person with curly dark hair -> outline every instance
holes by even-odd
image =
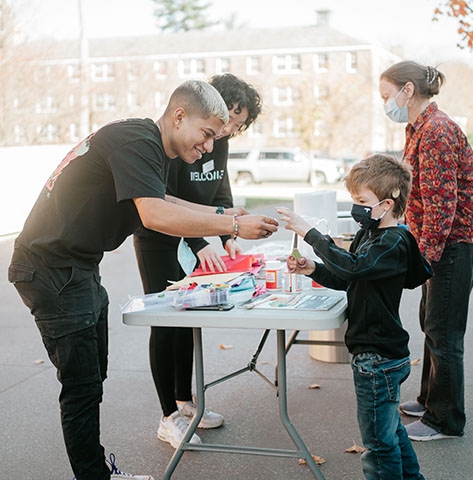
[[[214,206],[216,214],[246,214],[246,209],[234,207],[227,167],[229,139],[245,130],[255,121],[261,110],[261,98],[255,88],[231,73],[211,77],[209,82],[221,95],[227,106],[230,118],[216,139],[213,151],[205,154],[198,161],[191,165],[182,161],[173,162],[170,166],[167,184],[167,193],[190,202]],[[189,422],[195,414],[196,408],[192,399],[193,329],[172,327],[151,327],[149,350],[151,370],[161,406],[162,414],[157,433],[158,438],[169,443],[175,448],[180,444]],[[169,280],[176,281],[181,279],[193,269],[198,259],[203,269],[222,272],[224,265],[218,251],[203,238],[182,238],[166,235],[140,227],[134,236],[134,245],[144,292],[151,293],[163,291],[169,284]],[[218,428],[224,423],[224,416],[206,409],[198,428]],[[229,234],[221,237],[223,247],[232,258],[242,250]],[[181,266],[177,254],[182,248],[191,258],[190,267]],[[200,443],[199,437],[195,433],[190,443]]]

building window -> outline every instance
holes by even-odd
[[[56,107],[55,102],[52,96],[46,96],[36,103],[35,111],[40,114],[47,113],[55,113],[56,111]]]
[[[115,70],[113,65],[104,63],[102,64],[93,64],[91,67],[91,80],[98,82],[104,82],[113,81],[115,78]]]
[[[154,71],[155,77],[160,78],[165,77],[167,74],[167,62],[163,60],[159,60],[161,61],[155,61],[153,67],[154,67]]]
[[[259,57],[248,57],[246,60],[246,73],[250,75],[258,74],[261,73],[261,58]]]
[[[53,143],[59,141],[59,130],[57,126],[52,124],[48,124],[46,125],[37,127],[37,131],[38,141],[42,143]]]
[[[127,80],[130,81],[136,81],[138,78],[138,65],[135,63],[129,62],[127,65]]]
[[[347,52],[346,55],[346,68],[348,73],[356,73],[357,69],[357,56],[356,52]]]
[[[218,74],[222,74],[230,72],[230,59],[228,58],[218,58],[216,62],[216,71]]]
[[[127,95],[127,105],[128,109],[132,112],[135,112],[139,110],[140,106],[139,107],[138,97],[137,93],[131,92],[130,91]]]
[[[14,128],[14,142],[19,144],[23,144],[26,143],[26,132],[24,127],[20,125],[16,125]]]
[[[277,56],[273,58],[273,73],[299,73],[301,69],[301,61],[299,55],[286,55],[284,56]]]
[[[116,106],[115,96],[108,94],[95,94],[93,97],[92,107],[94,111],[111,111],[115,110]]]
[[[322,137],[328,133],[329,129],[329,128],[326,121],[322,119],[319,119],[315,121],[314,128],[314,136],[317,137]]]
[[[324,85],[318,85],[314,86],[314,96],[315,100],[317,103],[322,102],[328,100],[329,96],[329,87]]]
[[[245,135],[249,138],[257,138],[262,137],[263,133],[262,124],[261,122],[256,122],[251,124],[249,128],[245,131]]]
[[[201,76],[205,74],[205,63],[203,59],[188,59],[179,61],[179,74],[181,77],[194,76]]]
[[[275,87],[273,90],[273,101],[274,105],[278,105],[282,106],[293,105],[297,99],[298,96],[297,89],[291,86],[284,87]]]
[[[79,140],[79,128],[77,124],[75,123],[73,123],[69,125],[69,130],[68,135],[70,143],[71,142],[75,142]]]
[[[288,117],[288,118],[279,119],[275,119],[273,125],[273,132],[274,136],[278,138],[293,137],[294,135],[294,127],[292,118]]]
[[[314,55],[314,70],[318,72],[323,71],[328,71],[329,67],[329,57],[328,53],[320,53]]]
[[[72,83],[76,83],[80,81],[80,68],[79,64],[72,64],[67,67],[67,72],[69,80]]]

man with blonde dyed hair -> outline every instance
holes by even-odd
[[[231,234],[250,239],[267,237],[277,230],[277,220],[259,215],[216,215],[214,207],[197,205],[166,196],[165,179],[169,162],[178,157],[189,163],[195,162],[203,153],[212,151],[214,139],[228,120],[228,109],[217,91],[206,82],[188,81],[178,87],[171,97],[170,105],[156,123],[150,119],[127,119],[108,124],[90,135],[69,152],[47,181],[17,239],[9,271],[9,278],[34,317],[51,361],[57,369],[57,376],[62,386],[60,397],[61,419],[65,443],[71,466],[77,480],[116,480],[120,479],[151,480],[151,476],[135,476],[121,473],[115,465],[113,454],[107,464],[100,440],[99,406],[102,400],[103,384],[107,374],[108,334],[108,296],[100,281],[99,264],[105,251],[114,250],[141,225],[154,230],[177,236],[195,237]]]

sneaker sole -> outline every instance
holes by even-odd
[[[221,427],[223,425],[224,421],[216,423],[211,423],[203,422],[201,421],[198,426],[197,428],[204,429],[213,429]]]
[[[460,438],[460,436],[458,435],[447,435],[439,432],[439,433],[432,435],[428,436],[424,436],[408,435],[409,438],[413,441],[427,442],[428,441],[445,439]]]
[[[160,434],[158,430],[157,437],[158,439],[164,442],[166,442],[170,444],[173,448],[177,449],[180,444],[180,442],[175,442],[173,437],[169,437],[167,436],[168,435]],[[192,444],[201,444],[202,442],[201,443],[200,437],[196,437],[200,439],[198,441],[189,442]]]
[[[202,429],[212,429],[221,427],[224,423],[224,418],[220,421],[216,422],[209,422],[201,419],[200,423],[198,424],[197,428]],[[185,414],[186,419],[190,422],[189,423],[193,420],[193,416],[186,416]]]
[[[172,447],[176,449],[179,445],[180,444],[175,444],[175,443],[172,438],[170,438],[165,435],[159,434],[158,432],[157,437],[158,439],[164,442],[169,443]]]
[[[425,410],[421,411],[412,411],[406,410],[401,407],[399,407],[399,411],[403,414],[413,417],[417,417],[419,418],[424,416]]]

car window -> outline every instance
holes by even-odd
[[[229,159],[235,159],[237,160],[246,159],[248,155],[248,152],[230,152],[228,156]]]

